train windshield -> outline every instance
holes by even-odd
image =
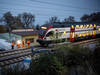
[[[44,36],[46,32],[46,30],[42,29],[39,31],[39,35],[42,36]]]

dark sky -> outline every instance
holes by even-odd
[[[62,20],[66,17],[70,16],[74,16],[76,21],[80,21],[80,17],[84,14],[89,14],[93,12],[97,12],[100,11],[100,0],[0,0],[0,16],[2,16],[2,14],[8,11],[12,11],[10,12],[14,15],[16,15],[20,13],[27,12],[34,14],[36,18],[35,24],[42,24],[46,21],[52,16],[58,16],[58,18]]]

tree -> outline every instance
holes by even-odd
[[[49,21],[46,21],[46,24],[57,22],[61,22],[60,21],[58,18],[58,17],[54,16],[54,17],[49,18]]]
[[[65,75],[66,70],[67,71],[61,64],[57,59],[55,56],[49,55],[44,55],[40,57],[36,60],[33,60],[33,64],[32,62],[30,66],[31,68],[31,72],[33,72],[33,74],[38,75]]]
[[[9,31],[9,40],[10,42],[11,35],[10,34],[13,28],[14,18],[11,13],[12,12],[8,12],[4,14],[3,19],[3,20],[7,26],[7,30]]]
[[[24,25],[25,28],[28,28],[33,27],[33,24],[35,20],[35,16],[33,14],[29,13],[26,13],[26,12],[22,14],[19,14],[19,16],[21,20]]]
[[[13,29],[14,18],[11,13],[12,12],[8,12],[4,14],[3,19],[7,26],[8,26],[9,32]]]
[[[95,12],[97,13],[91,13],[90,15],[86,14],[84,15],[80,18],[82,22],[100,22],[100,12]]]
[[[15,29],[19,28],[23,28],[24,26],[24,25],[21,21],[20,17],[16,16],[14,18],[13,28]]]
[[[64,22],[75,22],[75,20],[73,16],[69,16],[69,17],[64,19]]]
[[[86,14],[82,16],[81,19],[82,22],[86,22],[89,21],[89,16],[90,15]]]
[[[37,31],[38,29],[39,31],[40,27],[37,23],[36,28]]]

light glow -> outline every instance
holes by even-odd
[[[89,25],[87,25],[86,28],[89,28]]]
[[[47,29],[47,27],[41,27],[41,29]]]
[[[72,24],[71,28],[74,29],[74,26]]]
[[[64,36],[66,33],[66,31],[64,31]]]
[[[94,27],[96,27],[96,24],[94,24]]]
[[[76,29],[79,29],[79,25],[76,25]]]
[[[21,40],[19,40],[18,39],[17,44],[21,44]]]
[[[90,24],[90,28],[94,27],[92,26],[94,25]]]
[[[83,25],[80,25],[80,28],[83,28]]]

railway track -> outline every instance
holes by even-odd
[[[81,41],[73,43],[72,44],[73,46],[77,45],[81,45],[81,46],[90,44],[94,43],[98,43],[96,42],[100,41],[100,38],[96,38],[98,39],[93,39],[89,40]]]
[[[24,49],[14,50],[5,51],[1,51],[0,54],[0,67],[12,64],[19,62],[24,60],[24,58],[31,55],[32,54],[31,49],[32,48],[28,48]],[[70,44],[74,45],[74,46],[79,44],[80,45],[85,45],[89,43],[93,43],[98,41],[99,39],[100,41],[100,38],[96,39],[94,39],[82,41],[81,42],[69,43]],[[43,48],[47,49],[48,49],[48,48],[37,46],[33,48],[37,49],[35,50],[40,49],[45,49]],[[60,43],[59,45],[61,45]]]
[[[16,50],[2,51],[0,53],[0,67],[1,67],[12,64],[19,62],[24,60],[24,58],[31,55],[32,54],[31,50],[31,46],[30,48],[20,49]],[[39,49],[43,49],[44,47],[43,48],[41,47],[36,46],[36,47],[33,48],[37,50]]]

